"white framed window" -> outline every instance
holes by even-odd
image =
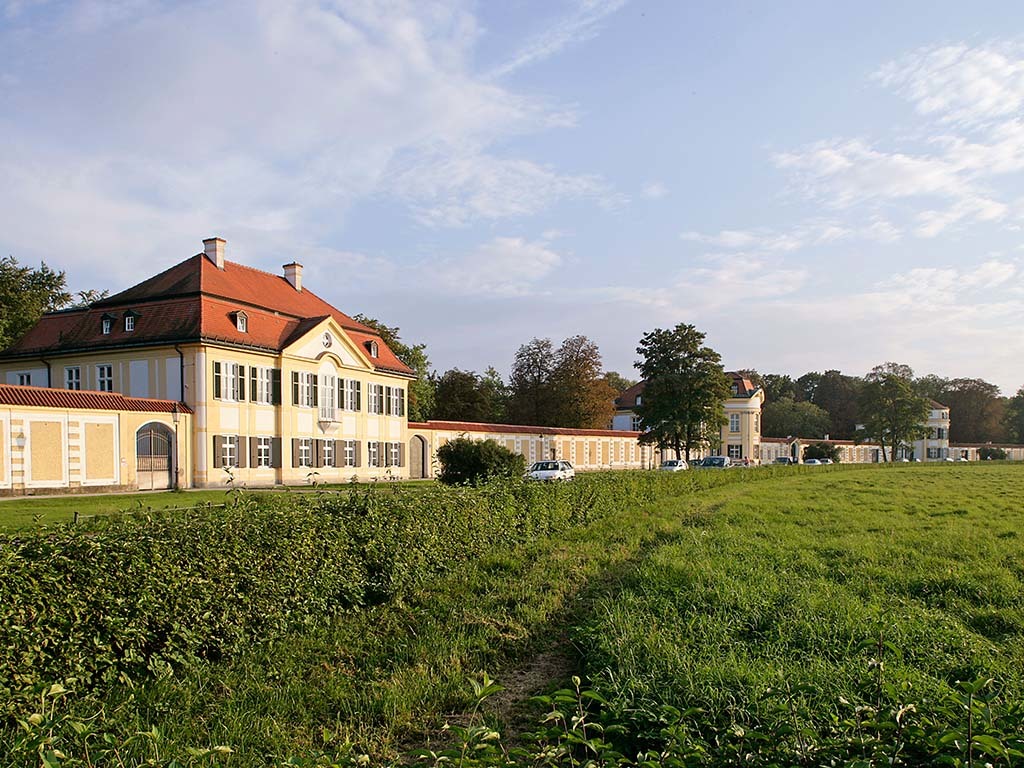
[[[258,468],[270,468],[272,465],[272,438],[268,437],[257,437],[256,460],[255,466]]]
[[[231,362],[214,362],[214,398],[226,401],[237,401],[244,400],[244,385],[245,367],[237,363]]]
[[[24,386],[31,386],[31,373],[18,373],[17,376],[18,384]]]
[[[65,368],[65,389],[72,390],[81,390],[81,368],[78,366],[69,366]]]
[[[378,358],[379,354],[379,349],[378,345],[376,341],[371,341],[369,345],[369,353],[372,358]]]
[[[299,440],[299,467],[312,467],[312,438],[303,438]]]
[[[929,447],[927,450],[927,458],[932,459],[936,459],[940,457],[940,449],[936,447]]]
[[[357,380],[344,379],[344,409],[350,411],[357,411],[361,410],[361,382]]]
[[[387,461],[387,466],[401,466],[401,443],[386,443],[388,452]]]
[[[388,387],[388,394],[389,398],[388,407],[388,413],[394,416],[404,416],[404,390],[399,387]]]
[[[113,391],[112,365],[108,364],[101,364],[96,366],[96,375],[97,389],[100,391],[109,392]]]
[[[323,442],[322,455],[322,465],[325,467],[335,467],[335,440],[326,440]]]
[[[112,330],[112,319],[108,318],[103,318],[101,322],[101,333],[104,335],[109,335]]]
[[[236,467],[238,456],[238,440],[236,435],[226,435],[222,437],[222,443],[221,462],[223,467]]]
[[[637,432],[642,431],[642,421],[641,416],[633,415],[631,421],[631,430]]]
[[[254,392],[252,393],[256,402],[260,404],[271,404],[273,400],[273,369],[266,367],[253,367],[254,387]]]
[[[730,444],[727,449],[728,453],[727,454],[729,458],[736,459],[742,458],[742,446]]]
[[[247,315],[243,312],[237,312],[235,317],[236,321],[236,327],[238,331],[243,333],[247,333]]]
[[[637,395],[635,400],[635,404],[638,406],[642,405],[642,395]]]
[[[319,418],[322,420],[334,421],[336,417],[335,400],[335,395],[337,383],[336,377],[332,375],[321,375],[319,378]]]
[[[380,466],[379,459],[380,459],[379,452],[379,443],[375,441],[370,441],[367,446],[367,464],[371,467],[376,467]]]
[[[297,405],[305,407],[312,407],[314,403],[314,397],[313,393],[314,389],[314,374],[301,370],[298,374],[298,398]]]
[[[754,434],[760,434],[760,414],[755,412],[754,417]]]
[[[344,442],[343,450],[344,452],[344,462],[343,466],[348,467],[356,467],[356,441],[352,440],[348,440]]]
[[[736,433],[740,432],[740,415],[735,413],[729,415],[729,431],[732,433]]]
[[[368,386],[368,413],[377,414],[382,414],[384,411],[384,385],[371,383]]]
[[[134,315],[127,314],[124,318],[124,328],[125,332],[133,332],[135,328],[135,319]]]

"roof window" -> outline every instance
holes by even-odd
[[[372,358],[379,358],[379,349],[377,341],[371,341],[367,343],[367,347]]]
[[[111,333],[114,319],[111,315],[104,315],[101,319],[101,334],[105,335],[109,335]]]
[[[136,316],[132,313],[126,313],[124,317],[124,332],[133,332],[135,329],[135,322]]]
[[[247,333],[247,314],[243,311],[238,311],[234,313],[235,324],[238,331],[242,333]]]

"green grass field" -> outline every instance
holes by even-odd
[[[520,765],[614,764],[614,755],[661,750],[658,765],[1022,765],[1024,717],[1024,466],[993,464],[783,470],[759,482],[737,483],[630,508],[555,539],[489,556],[422,587],[409,599],[356,612],[221,663],[206,662],[147,683],[119,687],[101,701],[79,702],[65,717],[90,718],[89,727],[134,741],[118,755],[126,766],[178,758],[181,765],[217,764],[217,754],[195,756],[217,745],[231,746],[228,766],[344,763],[365,752],[380,765],[419,747],[438,749],[474,742],[462,766],[513,764],[496,743],[457,729],[485,722],[502,730],[504,748],[522,747],[544,712],[529,697],[568,683],[575,673],[595,692],[591,698],[563,694],[547,707],[580,707],[576,731],[568,723],[547,740],[563,749],[547,762],[523,758]],[[478,716],[467,681],[485,670],[508,688],[483,700]],[[565,747],[586,723],[614,725],[604,740],[590,738]],[[974,694],[958,683],[992,679]]]

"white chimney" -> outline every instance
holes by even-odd
[[[219,269],[224,270],[224,260],[226,241],[218,237],[203,239],[204,249],[204,255]]]
[[[285,279],[292,285],[295,290],[301,292],[302,288],[302,277],[303,265],[293,262],[283,266]]]

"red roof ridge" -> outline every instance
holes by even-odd
[[[0,384],[0,404],[17,406],[63,408],[77,408],[89,410],[115,410],[143,412],[172,412],[176,410],[185,413],[192,413],[191,408],[184,404],[173,400],[130,397],[120,393],[89,390],[71,390],[22,385]]]

